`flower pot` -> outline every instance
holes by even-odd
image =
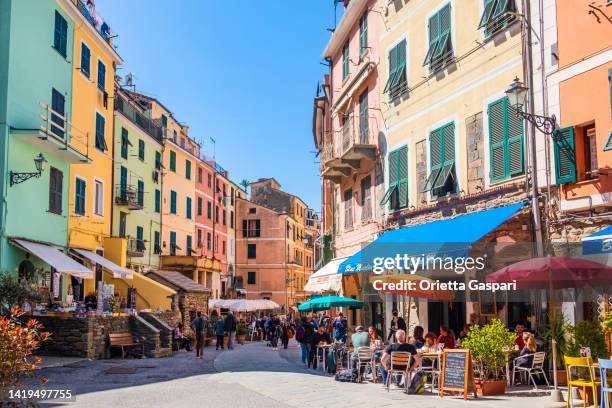
[[[563,369],[558,369],[557,372],[557,382],[558,386],[566,386],[567,384],[567,375],[565,370]],[[548,376],[550,384],[553,385],[554,383],[554,374],[553,370],[549,370],[549,376]]]
[[[505,394],[506,388],[507,383],[505,379],[499,380],[475,380],[475,387],[478,395],[486,396],[497,395],[501,395]]]

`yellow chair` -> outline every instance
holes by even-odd
[[[594,372],[596,367],[593,364],[591,357],[564,357],[568,388],[567,407],[573,407],[573,402],[571,397],[572,387],[578,387],[582,389],[584,397],[584,407],[587,407],[587,398],[586,394],[587,388],[591,388],[594,402],[594,408],[598,408],[597,399],[597,387],[601,385],[601,381],[595,378]]]

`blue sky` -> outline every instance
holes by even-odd
[[[96,0],[97,9],[118,36],[114,41],[125,63],[118,72],[122,76],[129,72],[134,73],[137,90],[157,98],[173,112],[178,120],[190,125],[190,136],[202,142],[207,156],[213,155],[210,137],[216,139],[216,159],[237,183],[244,178],[252,181],[261,177],[275,177],[286,191],[298,195],[316,210],[320,209],[320,185],[311,129],[312,107],[317,82],[328,69],[320,63],[320,56],[331,34],[326,30],[334,25],[333,0],[308,0],[297,2],[274,0],[239,0],[231,1],[195,0],[171,2],[159,0],[132,0],[126,1]]]

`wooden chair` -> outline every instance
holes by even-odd
[[[130,332],[120,332],[118,333],[111,333],[108,335],[109,339],[109,344],[110,348],[121,348],[122,355],[122,359],[124,359],[126,354],[126,350],[128,351],[135,348],[141,348],[141,355],[144,356],[144,344],[136,341],[133,336]]]
[[[371,368],[373,381],[375,382],[376,376],[373,358],[373,350],[369,347],[359,347],[357,350],[357,363],[358,377],[357,381],[360,382],[362,381],[362,369],[369,367]]]
[[[602,359],[598,359],[600,371],[601,391],[601,404],[602,408],[611,408],[612,387],[612,383],[609,381],[607,376],[612,372],[612,360]]]
[[[534,374],[542,374],[548,387],[550,384],[543,368],[546,354],[543,352],[537,352],[532,354],[528,354],[518,357],[513,360],[512,383],[514,386],[515,377],[517,373],[522,376],[527,375],[527,379],[526,384],[530,381],[534,384],[536,391],[538,388],[537,384],[533,375]],[[527,357],[527,358],[532,357],[532,364],[529,366],[518,366],[518,361]]]
[[[566,407],[573,407],[573,402],[571,397],[572,387],[577,387],[582,389],[584,396],[584,407],[586,408],[588,399],[586,395],[587,388],[591,388],[593,394],[594,408],[597,408],[597,387],[601,385],[601,381],[595,379],[594,372],[595,368],[590,357],[569,357],[565,356],[565,367],[567,376],[568,394]]]
[[[387,374],[386,385],[387,391],[389,391],[391,379],[394,374],[399,374],[403,377],[406,388],[409,382],[408,373],[411,357],[411,353],[407,352],[392,352],[390,358],[390,368]]]

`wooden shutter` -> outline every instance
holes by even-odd
[[[360,144],[368,144],[369,123],[368,122],[368,89],[364,90],[359,98],[359,118],[360,140]]]
[[[576,180],[576,159],[575,152],[574,131],[573,127],[566,127],[555,132],[553,135],[555,162],[555,167],[556,183],[561,184],[575,182]]]
[[[190,197],[186,197],[186,217],[187,219],[191,219],[192,217],[192,204],[191,199]]]
[[[490,151],[490,158],[491,168],[490,173],[491,181],[498,181],[507,177],[508,173],[506,166],[506,147],[505,124],[504,116],[505,116],[504,102],[503,99],[490,104],[488,108],[489,131]]]
[[[455,137],[454,133],[455,129],[454,123],[452,123],[447,125],[441,130],[443,142],[442,147],[442,162],[446,165],[453,164],[455,160]]]
[[[155,212],[157,212],[159,213],[161,209],[161,191],[157,189],[155,191]]]
[[[138,180],[137,183],[137,191],[138,197],[137,195],[138,205],[142,207],[144,203],[144,183],[142,180]]]
[[[496,1],[497,0],[485,0],[485,4],[482,16],[481,17],[478,27],[479,29],[484,27],[489,23]]]
[[[383,93],[388,93],[394,81],[397,69],[398,61],[397,57],[396,46],[389,51],[388,58],[389,67],[388,72],[388,79],[384,89]]]
[[[504,98],[504,103],[506,110],[506,126],[508,146],[507,151],[508,172],[510,177],[516,176],[524,173],[523,142],[523,129],[524,127],[523,118],[517,117],[515,109],[510,105],[507,98]]]
[[[397,189],[398,179],[398,166],[399,150],[396,150],[389,153],[388,164],[388,172],[389,186],[389,190],[393,192],[389,198],[390,209],[397,209],[398,205],[398,193]]]
[[[49,199],[49,211],[58,214],[62,214],[62,202],[63,180],[63,173],[55,168],[51,167],[50,172]]]
[[[177,196],[176,192],[172,191],[171,192],[171,213],[176,214],[177,210],[177,205],[176,207],[177,201],[176,203],[177,197]]]
[[[372,214],[371,201],[371,177],[368,175],[361,180],[361,204],[362,208],[361,217],[362,220],[366,220],[370,219]]]
[[[176,154],[174,151],[170,151],[170,170],[175,172],[176,170]]]
[[[106,79],[105,81],[106,73],[106,67],[104,63],[102,61],[98,61],[98,79],[97,84],[99,89],[103,90],[105,89],[105,85]]]
[[[407,207],[408,203],[408,150],[407,145],[399,149],[398,166],[398,202],[399,208]]]
[[[245,238],[247,237],[247,227],[248,223],[247,220],[243,220],[242,225],[242,237]]]
[[[107,148],[105,140],[105,121],[104,117],[99,114],[96,114],[96,147],[101,150],[105,151]]]

